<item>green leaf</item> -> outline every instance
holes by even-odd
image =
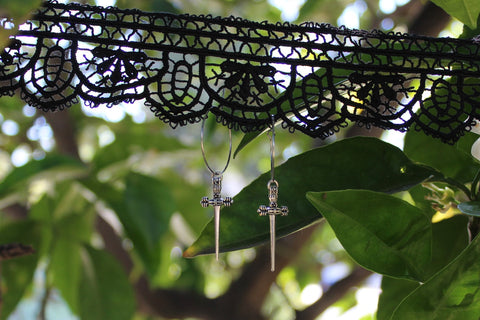
[[[134,293],[125,273],[119,264],[118,261],[104,251],[100,251],[89,247],[85,247],[81,255],[83,265],[81,271],[81,278],[79,296],[79,311],[80,319],[97,320],[131,320],[136,309],[136,306]]]
[[[54,195],[46,194],[38,201],[32,205],[29,212],[29,216],[33,219],[43,222],[44,226],[44,232],[43,237],[52,237],[57,240],[61,238],[81,243],[86,243],[90,241],[94,230],[94,226],[96,215],[96,210],[93,204],[83,196],[85,190],[80,190],[78,184],[70,182],[66,182],[56,186],[55,192],[51,192]]]
[[[300,9],[296,23],[301,23],[307,21],[321,21],[327,23],[336,24],[345,7],[348,3],[352,3],[351,1],[347,2],[336,1],[316,0],[306,0]]]
[[[174,202],[177,210],[190,228],[197,233],[201,232],[205,221],[205,215],[200,215],[196,212],[198,208],[198,201],[192,201],[192,199],[201,199],[205,194],[205,189],[204,185],[193,184],[185,179],[185,176],[171,170],[166,172],[162,173],[162,178],[164,181],[168,181],[169,190],[173,196],[172,202]]]
[[[430,262],[432,234],[430,221],[419,209],[400,199],[390,195],[366,190],[345,190],[341,191],[319,192],[307,192],[307,198],[326,219],[346,251],[355,261],[365,268],[384,275],[421,281],[426,279],[425,270]]]
[[[480,237],[476,237],[464,251],[452,262],[405,298],[395,311],[391,320],[416,319],[426,319],[445,320],[449,319],[478,320],[480,312],[480,265],[478,262],[480,259]]]
[[[465,202],[461,203],[458,205],[458,209],[463,213],[472,216],[480,216],[480,201],[468,201],[470,202]]]
[[[21,167],[13,169],[3,180],[0,184],[0,199],[19,189],[24,189],[29,182],[35,179],[40,179],[44,178],[52,181],[59,180],[64,180],[84,173],[87,169],[80,161],[73,158],[63,156],[53,155],[37,161],[32,161]]]
[[[403,279],[391,278],[392,277],[383,276],[381,286],[381,293],[379,297],[377,312],[376,316],[377,320],[386,320],[390,319],[394,311],[404,298],[407,296],[420,285],[420,283]]]
[[[123,120],[121,124],[112,128],[115,133],[115,141],[108,145],[99,149],[92,161],[92,166],[94,171],[98,171],[118,163],[120,161],[125,161],[131,156],[143,151],[154,149],[161,151],[176,151],[187,148],[179,140],[165,135],[163,131],[159,129],[157,123],[146,123],[138,124],[128,122],[126,126]]]
[[[463,31],[461,35],[458,37],[461,39],[471,39],[477,37],[480,33],[480,14],[477,19],[477,21],[476,28],[473,29],[466,25],[463,26]]]
[[[443,268],[461,253],[468,245],[468,238],[467,227],[468,219],[464,216],[459,215],[432,225],[433,236],[432,247],[432,258],[431,263],[427,271],[429,275],[433,275]],[[379,298],[377,316],[378,320],[390,319],[394,311],[401,302],[407,296],[421,284],[419,283],[401,279],[396,279],[384,276],[381,285],[382,292]]]
[[[471,132],[466,132],[464,136],[461,137],[454,146],[466,155],[471,156],[471,148],[474,142],[480,137],[478,134]]]
[[[406,133],[405,139],[404,152],[409,158],[432,167],[442,172],[445,176],[450,177],[464,183],[472,180],[478,170],[478,165],[470,154],[465,152],[460,148],[444,143],[439,140],[426,135],[422,132],[417,132],[413,130]]]
[[[324,147],[312,150],[291,158],[286,162],[275,169],[275,176],[280,185],[279,192],[279,205],[289,206],[290,215],[277,218],[277,236],[281,237],[301,229],[319,220],[321,216],[304,197],[308,191],[322,191],[348,189],[366,189],[384,192],[393,192],[405,190],[429,178],[441,178],[438,172],[430,168],[415,164],[408,159],[400,149],[374,138],[357,137],[340,141]],[[269,235],[268,218],[258,216],[257,211],[259,205],[268,204],[268,196],[267,183],[270,178],[270,173],[265,173],[240,192],[235,198],[233,206],[221,209],[220,251],[231,251],[254,246],[268,241]],[[184,252],[184,256],[191,257],[201,254],[212,253],[214,249],[213,241],[214,237],[213,221],[210,221],[194,244]]]
[[[0,0],[0,7],[6,11],[6,15],[16,20],[21,19],[25,19],[33,13],[33,11],[41,5],[41,0],[26,0],[22,1],[22,5],[19,6],[17,1],[13,0]]]
[[[54,247],[51,254],[48,272],[52,280],[52,285],[60,291],[62,296],[68,304],[72,311],[77,314],[79,313],[78,303],[79,295],[79,290],[81,278],[81,255],[80,255],[82,246],[78,243],[64,238],[57,238],[54,243]]]
[[[95,216],[94,213],[93,208],[90,208],[90,210],[82,214],[78,213],[72,214],[68,216],[62,218],[55,222],[53,226],[53,232],[56,237],[60,237],[81,243],[83,242],[85,243],[89,242],[93,233]]]
[[[83,179],[81,182],[101,199],[105,201],[116,213],[141,260],[150,276],[155,276],[161,255],[161,240],[163,236],[169,229],[169,224],[170,218],[175,210],[174,202],[168,184],[154,178],[135,173],[129,173],[126,178],[126,185],[124,193],[105,183],[100,183],[96,180],[92,179]]]
[[[138,0],[133,3],[127,0],[117,0],[115,5],[121,8],[130,8],[134,7],[144,11],[155,12],[160,12],[177,13],[177,14],[181,13],[178,8],[175,7],[170,1],[166,0],[158,0],[154,1],[148,0]]]
[[[234,158],[236,157],[238,153],[252,141],[259,136],[264,133],[267,132],[268,129],[266,129],[262,131],[257,131],[249,132],[245,133],[245,134],[237,147],[234,152],[233,157]]]
[[[462,215],[458,215],[449,219],[443,220],[437,223],[432,224],[432,230],[433,234],[432,243],[432,258],[427,273],[431,276],[435,274],[443,268],[455,258],[468,246],[469,240],[468,229],[467,231],[468,218]]]
[[[56,186],[55,192],[50,192],[55,195],[46,194],[38,201],[32,205],[29,213],[31,218],[43,222],[42,241],[50,243],[43,251],[50,256],[47,269],[48,286],[53,285],[60,293],[74,313],[79,314],[78,300],[81,272],[81,264],[80,253],[83,243],[88,243],[92,237],[96,215],[95,209],[92,203],[86,200],[82,195],[85,191],[80,189],[76,183],[64,182]]]
[[[422,212],[431,218],[435,215],[436,211],[437,210],[434,210],[432,206],[432,202],[426,198],[431,192],[431,191],[421,185],[416,185],[408,190],[408,192],[413,200],[416,207],[422,210]]]
[[[12,19],[16,25],[22,24],[27,20],[29,16],[33,14],[35,10],[41,5],[41,0],[25,0],[21,2],[20,6],[17,0],[0,0],[0,8],[2,8],[2,16],[12,18]],[[9,41],[9,37],[18,31],[14,28],[13,29],[7,28],[0,28],[0,51],[7,45]]]
[[[37,222],[29,220],[4,225],[0,230],[0,244],[17,243],[21,243],[25,245],[32,245],[36,252],[30,255],[2,261],[2,310],[0,319],[7,319],[9,314],[13,311],[25,293],[27,289],[31,285],[33,278],[39,259],[39,255],[38,251],[41,246],[41,226]]]
[[[93,204],[84,197],[84,192],[76,182],[68,181],[56,185],[53,195],[46,195],[39,201],[32,206],[31,216],[46,222],[49,224],[49,231],[56,239],[61,238],[68,239],[72,241],[88,243],[91,239],[93,233],[96,214],[96,210]]]
[[[150,275],[154,275],[160,261],[161,240],[163,236],[169,229],[169,222],[172,215],[175,210],[175,206],[169,188],[168,184],[164,183],[157,179],[134,173],[130,173],[126,178],[125,201],[125,209],[117,213],[126,231],[128,236],[132,241],[147,270]]]
[[[476,0],[431,0],[433,2],[444,10],[450,15],[468,26],[473,29],[475,29],[477,25],[477,18],[480,13],[480,2]]]

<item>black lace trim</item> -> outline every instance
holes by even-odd
[[[352,122],[362,125],[405,131],[412,127],[447,142],[453,142],[470,129],[479,115],[478,100],[480,92],[480,57],[478,41],[446,38],[432,38],[396,33],[370,32],[314,23],[301,24],[253,22],[244,19],[142,12],[137,10],[123,10],[49,1],[24,25],[16,26],[7,19],[0,20],[3,28],[15,28],[19,30],[0,56],[0,95],[12,95],[17,91],[28,104],[46,111],[62,110],[81,100],[90,107],[142,100],[157,117],[174,127],[197,122],[210,111],[216,115],[219,121],[232,128],[247,131],[261,130],[270,124],[272,115],[291,131],[299,130],[313,137],[326,138]]]

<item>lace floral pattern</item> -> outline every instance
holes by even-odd
[[[298,130],[314,137],[327,137],[353,121],[359,124],[403,131],[413,128],[448,142],[454,142],[480,118],[477,106],[480,89],[480,55],[478,41],[443,38],[438,39],[394,33],[370,32],[333,27],[326,24],[305,23],[300,25],[259,23],[236,18],[147,13],[136,10],[124,10],[50,1],[41,8],[32,19],[17,28],[18,33],[0,55],[0,95],[12,95],[17,91],[28,104],[46,111],[62,110],[80,100],[92,107],[142,100],[157,117],[175,127],[200,121],[211,110],[219,121],[232,128],[247,131],[260,130],[269,125],[272,115],[291,131]],[[12,21],[2,19],[2,27],[12,27]]]

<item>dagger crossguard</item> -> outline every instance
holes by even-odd
[[[201,206],[205,208],[209,206],[218,207],[224,206],[229,207],[232,203],[233,205],[233,199],[230,197],[221,198],[222,182],[223,175],[217,172],[212,175],[212,180],[213,198],[203,197],[200,202]]]
[[[289,211],[288,206],[283,206],[279,207],[277,203],[278,201],[278,182],[275,180],[270,180],[267,186],[269,190],[269,196],[270,206],[260,205],[257,212],[260,216],[273,215],[279,215],[284,216],[288,215]]]
[[[260,216],[273,215],[279,215],[284,216],[288,215],[288,213],[289,211],[287,206],[277,207],[276,207],[261,205],[257,210],[257,211]]]

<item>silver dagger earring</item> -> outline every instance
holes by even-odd
[[[271,272],[275,271],[275,250],[276,232],[276,228],[275,223],[276,215],[280,215],[285,216],[289,213],[288,207],[284,206],[279,207],[277,201],[278,203],[278,192],[279,186],[278,182],[274,179],[274,172],[275,164],[274,166],[275,150],[275,120],[272,114],[272,125],[269,138],[270,138],[270,142],[271,178],[267,185],[267,188],[269,192],[269,206],[262,205],[258,207],[257,213],[261,216],[269,215],[270,229]]]
[[[202,122],[201,129],[201,149],[205,165],[212,174],[212,182],[213,196],[210,200],[208,197],[203,197],[200,202],[201,206],[205,208],[209,206],[213,206],[214,210],[214,217],[215,239],[215,255],[217,262],[219,258],[219,247],[220,213],[220,208],[223,206],[229,207],[233,202],[233,198],[229,197],[222,198],[221,195],[223,174],[226,170],[229,164],[231,156],[232,144],[231,129],[229,129],[229,151],[227,161],[223,170],[219,171],[212,169],[207,160],[204,147],[204,131],[205,123],[206,119],[204,118]]]

